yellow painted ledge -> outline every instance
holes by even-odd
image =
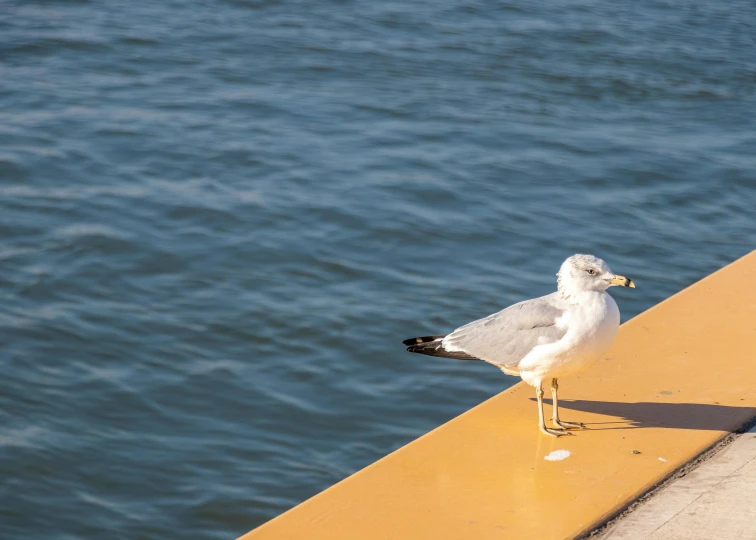
[[[609,354],[578,378],[560,380],[560,403],[563,419],[587,422],[591,430],[578,432],[577,436],[554,439],[538,433],[533,389],[521,382],[245,535],[243,539],[405,539],[572,538],[592,529],[724,436],[748,422],[756,413],[756,255],[755,251],[624,324]],[[556,450],[569,450],[570,456],[560,462],[543,459]]]

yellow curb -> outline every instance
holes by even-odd
[[[748,422],[756,411],[756,250],[624,324],[606,359],[598,362],[578,378],[560,380],[560,410],[564,420],[586,422],[590,428],[573,437],[549,438],[538,432],[534,390],[521,382],[243,536],[247,539],[361,539],[572,538],[591,530],[727,434]]]

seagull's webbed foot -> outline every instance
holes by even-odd
[[[558,420],[553,420],[553,423],[561,428],[566,430],[571,428],[574,429],[587,429],[585,424],[580,422],[573,422],[563,421],[556,419]]]
[[[556,437],[567,435],[573,435],[572,433],[564,429],[551,428],[544,426],[540,426],[540,431],[545,434],[549,436]]]

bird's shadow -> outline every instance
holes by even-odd
[[[584,422],[589,429],[599,430],[620,429],[633,429],[653,427],[664,427],[682,429],[725,431],[735,431],[754,418],[756,411],[755,407],[694,403],[627,402],[592,401],[559,399],[560,418],[567,421],[580,421],[580,417],[566,411],[580,411],[622,418],[622,421],[593,422]],[[545,403],[551,404],[551,400],[544,399]]]

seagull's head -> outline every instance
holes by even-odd
[[[603,291],[612,286],[619,286],[635,288],[633,281],[623,276],[614,274],[606,263],[601,259],[592,255],[576,254],[566,259],[557,274],[558,287],[563,296],[568,297],[577,293],[589,291]]]

